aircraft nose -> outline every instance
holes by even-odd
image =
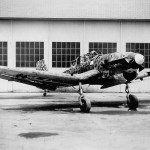
[[[139,54],[136,54],[135,57],[135,61],[138,65],[142,65],[143,64],[145,59],[143,55]]]

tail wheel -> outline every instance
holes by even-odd
[[[129,94],[128,96],[127,94],[127,104],[129,108],[129,110],[135,110],[135,112],[138,107],[138,98],[134,95]]]
[[[91,108],[91,104],[90,100],[86,98],[82,95],[79,96],[80,108],[81,112],[88,113],[89,112]]]

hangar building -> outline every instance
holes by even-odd
[[[145,64],[146,70],[150,68],[150,0],[73,0],[1,0],[0,3],[0,65],[16,68],[34,70],[36,61],[44,58],[48,67],[48,69],[54,72],[60,72],[66,70],[70,65],[70,61],[78,56],[88,52],[94,50],[104,53],[133,51],[134,52],[139,52],[145,56]],[[10,82],[0,79],[0,92],[15,91],[21,92],[40,91],[36,88],[14,82]],[[136,92],[150,92],[150,81],[146,80],[142,82],[134,83],[131,86],[131,91]],[[99,90],[99,86],[85,87],[87,91],[98,92],[104,91],[113,92],[124,92],[124,86],[121,85],[104,90]]]

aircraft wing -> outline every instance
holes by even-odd
[[[5,67],[0,67],[0,78],[5,79],[9,81],[14,81],[26,84],[35,86],[39,88],[44,89],[55,90],[57,87],[62,86],[74,86],[79,84],[79,82],[86,83],[88,83],[91,79],[96,77],[99,73],[99,71],[97,70],[92,70],[79,74],[78,74],[71,76],[70,74],[60,73],[53,73],[49,71],[26,71],[19,69],[12,69]]]

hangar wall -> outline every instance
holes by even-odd
[[[8,67],[16,68],[16,41],[40,41],[44,42],[44,58],[48,66],[48,69],[54,72],[64,71],[67,68],[52,68],[52,42],[80,42],[80,53],[81,55],[85,53],[89,52],[89,42],[113,42],[117,43],[117,52],[126,52],[126,42],[133,43],[131,42],[144,43],[150,43],[150,22],[131,22],[109,21],[50,21],[42,21],[20,20],[0,20],[0,41],[8,41]],[[16,92],[36,92],[41,91],[34,87],[14,82],[10,82],[0,79],[0,84],[4,86],[0,86],[0,92],[9,92],[7,91]],[[88,92],[124,92],[124,85],[110,88],[103,90],[99,90],[100,86],[92,86],[88,87],[86,84],[85,89]],[[135,83],[131,85],[131,92],[149,92],[150,86],[150,80],[146,80],[140,83]],[[62,91],[74,91],[72,87],[59,90]],[[21,68],[26,69],[34,70],[36,68]]]

